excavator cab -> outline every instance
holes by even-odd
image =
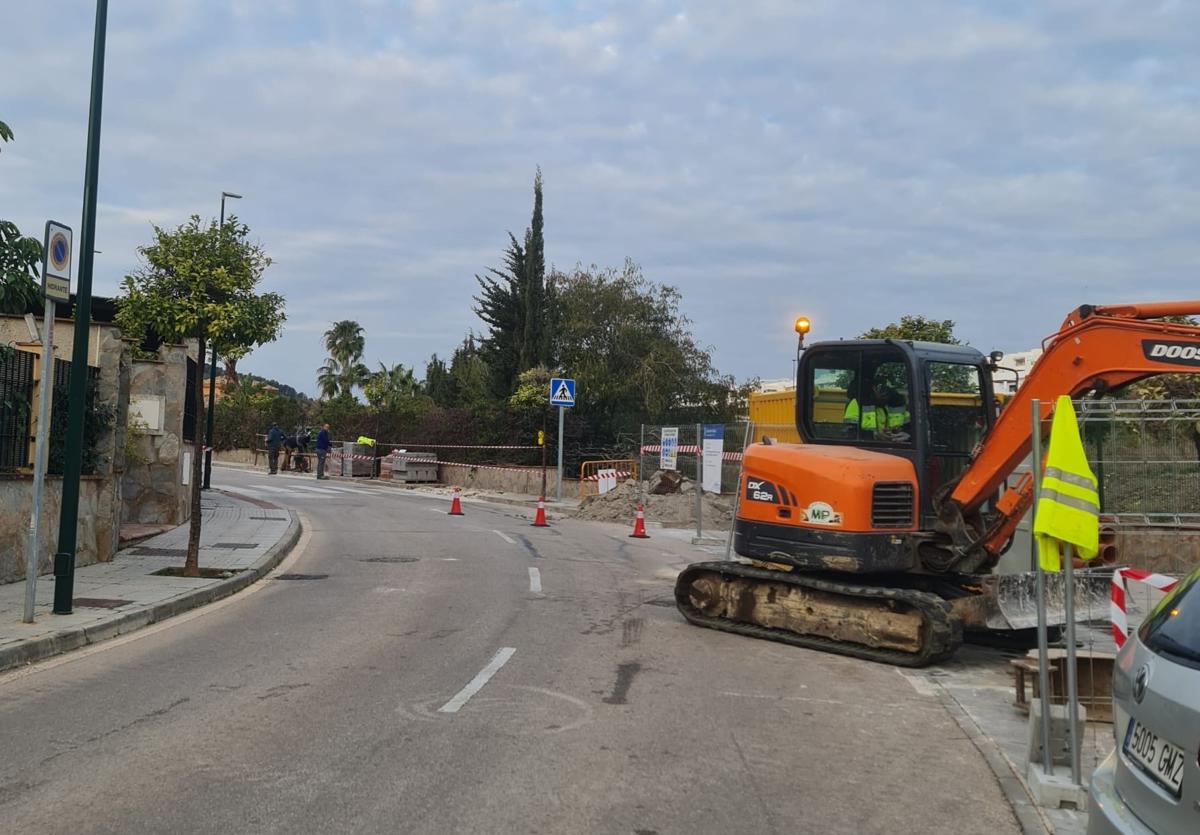
[[[798,368],[796,426],[806,444],[851,447],[908,460],[912,465],[921,529],[932,529],[936,516],[933,498],[943,487],[953,482],[969,465],[971,454],[990,429],[995,413],[990,366],[983,355],[970,347],[888,339],[816,343],[802,354]]]

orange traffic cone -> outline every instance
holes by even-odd
[[[637,508],[633,532],[629,536],[633,538],[649,538],[645,526],[644,509],[640,503]]]
[[[460,497],[461,489],[456,487],[453,494],[451,509],[447,515],[460,516],[465,515],[462,509]]]
[[[549,527],[545,512],[544,497],[539,496],[535,518],[531,526],[540,527]]]

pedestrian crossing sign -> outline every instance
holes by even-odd
[[[550,383],[550,405],[554,406],[573,407],[575,404],[575,396],[576,382],[574,379],[562,378],[553,378]]]

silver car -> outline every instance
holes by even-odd
[[[1175,587],[1153,611],[1118,654],[1113,682],[1115,750],[1093,774],[1090,787],[1088,835],[1195,835],[1200,832],[1200,568]]]

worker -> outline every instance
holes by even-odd
[[[269,474],[276,474],[278,469],[278,462],[284,439],[284,434],[277,423],[272,423],[266,437],[266,444],[269,462]]]
[[[868,404],[865,409],[861,407],[857,399],[853,397],[847,404],[843,417],[843,424],[849,427],[857,427],[873,433],[879,438],[906,442],[910,436],[901,430],[910,420],[906,398],[883,383],[877,381],[872,387],[874,405]]]

